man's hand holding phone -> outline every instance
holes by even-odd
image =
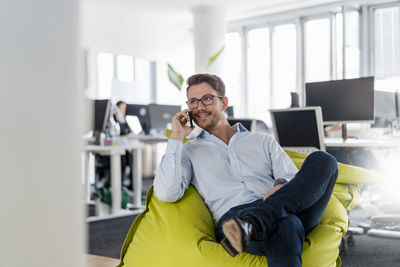
[[[181,111],[174,115],[172,119],[172,132],[170,136],[171,139],[182,140],[188,135],[189,135],[194,128],[191,116],[191,113],[189,116],[190,110],[191,109],[186,109]],[[191,126],[186,126],[187,122],[191,122]]]

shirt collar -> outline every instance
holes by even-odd
[[[235,131],[240,132],[250,132],[239,122],[234,125],[232,127]]]
[[[234,132],[240,132],[238,133],[246,132],[250,132],[239,122],[232,126],[232,129],[236,131]],[[200,133],[201,134],[198,134],[196,138],[198,139],[202,138],[206,138],[204,137],[211,135],[208,132],[203,129]]]

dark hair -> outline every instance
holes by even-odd
[[[206,83],[212,87],[217,93],[220,96],[225,96],[225,87],[224,83],[221,79],[221,78],[215,75],[207,74],[197,74],[190,76],[187,80],[187,86],[188,84],[187,90],[187,94],[188,92],[190,87],[194,85],[197,85],[202,83]]]
[[[127,104],[123,101],[118,101],[116,104],[117,108],[118,107],[122,104]]]

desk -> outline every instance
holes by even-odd
[[[400,138],[398,137],[381,137],[383,138],[359,139],[350,139],[344,140],[341,138],[325,138],[325,142],[324,142],[327,148],[400,148]]]
[[[149,144],[153,144],[167,142],[168,140],[168,138],[166,136],[162,135],[134,135],[130,136],[127,136],[128,140],[137,140],[143,143]]]
[[[89,153],[98,153],[98,154],[110,156],[112,195],[112,200],[111,215],[117,215],[124,212],[121,208],[121,155],[124,155],[126,150],[133,150],[133,164],[132,177],[134,193],[133,208],[143,209],[141,202],[142,188],[142,157],[141,152],[143,144],[137,140],[129,140],[126,145],[112,146],[90,145],[86,145],[82,147],[82,150],[85,154],[84,161],[85,175],[84,179],[85,183],[85,196],[89,197],[89,186],[88,175],[89,169],[88,165],[89,157]]]
[[[344,140],[340,138],[325,138],[325,144],[330,153],[340,162],[370,169],[387,169],[393,167],[391,162],[399,160],[400,140],[398,136],[385,136],[378,138],[370,138],[350,139]]]

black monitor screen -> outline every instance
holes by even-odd
[[[107,99],[105,100],[95,100],[94,103],[94,132],[96,133],[104,132],[108,121],[110,117],[111,101]]]
[[[253,120],[251,119],[228,119],[229,124],[232,126],[239,122],[240,123],[249,131],[253,130],[252,129],[252,124]]]
[[[321,149],[319,138],[318,129],[318,124],[316,116],[315,110],[300,110],[296,111],[287,111],[271,112],[275,122],[277,137],[281,146],[286,147],[315,147]]]
[[[150,129],[150,120],[149,116],[148,107],[147,105],[137,104],[127,104],[126,115],[129,116],[135,116],[138,118],[142,128],[147,134]]]
[[[149,104],[148,107],[149,116],[150,120],[150,129],[153,129],[159,131],[164,131],[168,124],[171,123],[172,118],[175,114],[181,110],[180,106],[171,105],[167,105]]]
[[[305,91],[306,95],[306,106],[320,106],[322,109],[322,113],[324,122],[332,123],[337,122],[359,122],[366,121],[371,122],[374,118],[374,77],[367,77],[366,78],[339,80],[322,82],[306,83]]]
[[[374,111],[375,121],[373,126],[378,127],[385,127],[389,126],[392,122],[394,120],[397,118],[396,109],[396,95],[394,92],[376,91],[375,90],[374,101]]]

